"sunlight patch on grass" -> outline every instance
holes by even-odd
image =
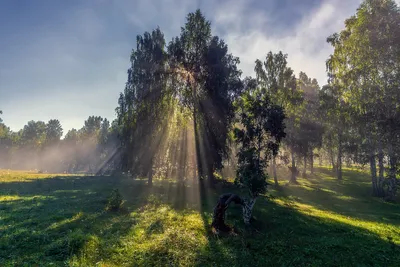
[[[10,195],[0,195],[0,202],[4,202],[23,201],[33,201],[42,200],[55,199],[54,197],[50,196],[34,195],[36,196],[28,196]]]
[[[320,188],[320,190],[328,193],[336,195],[338,193],[334,191],[326,188]]]
[[[346,200],[356,200],[356,198],[349,196],[341,195],[336,196],[337,199]]]
[[[272,200],[277,204],[281,206],[288,206],[288,205],[303,214],[321,219],[322,220],[331,220],[346,224],[360,228],[364,229],[377,235],[382,239],[386,241],[389,239],[393,241],[396,244],[400,244],[400,229],[395,225],[362,220],[352,217],[343,215],[329,211],[322,210],[310,205],[299,203],[289,202],[279,199]]]
[[[65,219],[59,222],[56,222],[50,225],[46,230],[51,230],[55,229],[72,222],[77,221],[77,220],[82,218],[84,214],[82,213],[84,212],[80,212],[78,213],[72,217],[68,219]]]
[[[83,249],[82,254],[78,257],[74,257],[70,263],[73,266],[91,265],[106,266],[133,266],[164,266],[168,265],[175,266],[191,266],[195,264],[195,260],[198,252],[208,244],[208,240],[205,235],[206,231],[200,214],[196,212],[185,211],[179,212],[166,205],[156,205],[150,204],[142,208],[140,213],[136,212],[129,214],[134,223],[127,235],[123,237],[117,236],[119,240],[115,240],[114,245],[110,245],[98,243],[97,250],[101,250],[103,255],[112,255],[108,258],[101,259],[94,257],[88,259],[88,250]]]
[[[315,188],[305,185],[304,184],[303,188],[308,191],[314,191],[315,189]]]

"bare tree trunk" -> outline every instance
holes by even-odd
[[[196,159],[197,163],[198,179],[200,180],[202,179],[204,174],[202,162],[200,147],[200,137],[197,120],[197,114],[196,110],[193,114],[194,128],[195,147],[196,151]]]
[[[329,147],[328,150],[329,155],[332,167],[332,172],[336,174],[336,166],[334,158],[333,150],[332,147]]]
[[[302,177],[306,178],[307,177],[306,173],[307,167],[307,155],[304,155],[303,159],[304,163]]]
[[[273,156],[272,167],[272,168],[274,179],[275,186],[278,186],[279,185],[277,176],[276,165],[276,156]]]
[[[293,147],[291,150],[291,155],[292,165],[290,169],[291,171],[291,178],[289,182],[289,183],[296,184],[297,182],[297,177],[296,179],[297,171],[295,161],[295,155]]]
[[[378,158],[379,174],[379,178],[377,182],[377,190],[378,196],[383,197],[384,195],[383,187],[384,179],[384,155],[381,142],[379,142],[378,145]]]
[[[313,174],[314,174],[314,154],[312,150],[311,149],[310,160],[310,173]]]
[[[371,180],[372,178],[373,195],[375,196],[379,196],[379,192],[377,182],[376,163],[375,154],[373,150],[371,150],[370,153],[369,158],[370,164]]]
[[[343,135],[339,134],[338,139],[338,147],[337,164],[337,178],[338,180],[342,180],[342,136]]]
[[[388,147],[389,157],[389,169],[387,181],[388,190],[386,198],[386,200],[393,201],[394,201],[396,196],[397,190],[397,181],[396,176],[397,162],[397,158],[395,154],[391,143]]]
[[[319,165],[321,168],[322,164],[322,157],[321,148],[318,153],[319,155],[318,160],[319,158]]]
[[[148,185],[151,186],[153,185],[153,178],[152,180],[153,176],[153,156],[151,156],[149,164],[150,164],[148,172]]]

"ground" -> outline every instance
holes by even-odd
[[[254,209],[252,227],[245,226],[242,220],[240,207],[230,206],[227,215],[227,223],[234,227],[236,234],[216,236],[210,230],[212,211],[219,194],[230,192],[246,195],[232,185],[221,185],[202,194],[196,185],[182,187],[171,181],[156,181],[151,189],[146,186],[145,180],[134,180],[128,177],[103,177],[54,175],[0,170],[0,266],[208,266],[400,266],[400,204],[386,203],[370,196],[371,187],[368,175],[361,171],[345,169],[343,182],[336,181],[327,168],[319,168],[316,174],[307,179],[299,179],[299,185],[285,186],[286,181],[281,181],[282,186],[277,189],[271,188],[268,193],[257,200]],[[118,189],[124,200],[121,212],[104,211],[108,197],[114,188]],[[283,180],[286,173],[280,172]]]

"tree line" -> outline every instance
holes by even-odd
[[[228,173],[236,178],[236,182],[247,186],[252,194],[256,195],[263,192],[267,176],[266,169],[270,168],[275,184],[279,184],[277,168],[285,165],[290,171],[289,183],[296,183],[299,175],[306,177],[314,172],[314,165],[316,160],[321,164],[330,164],[338,180],[342,179],[342,165],[369,166],[373,195],[394,200],[398,182],[400,146],[400,112],[400,10],[393,0],[364,0],[354,15],[345,20],[345,29],[326,38],[334,50],[326,62],[327,83],[321,86],[317,81],[302,71],[297,76],[289,66],[289,56],[281,51],[267,52],[264,59],[255,59],[254,69],[256,77],[242,77],[239,58],[230,53],[227,44],[219,37],[212,34],[211,24],[199,10],[189,13],[179,35],[167,42],[160,28],[138,35],[130,57],[131,65],[127,72],[128,77],[124,90],[120,94],[116,111],[117,117],[112,126],[107,126],[107,146],[100,134],[104,121],[93,128],[85,127],[74,133],[85,140],[95,140],[88,146],[101,151],[102,146],[110,153],[96,153],[98,165],[111,164],[119,170],[128,171],[136,176],[147,177],[150,185],[154,177],[174,178],[183,183],[187,179],[196,179],[213,185],[221,174]],[[48,144],[46,130],[51,141],[52,131],[45,123],[33,122],[18,133],[10,133],[4,125],[0,134],[1,140],[11,137],[13,147],[26,146],[29,150],[43,148]],[[35,141],[28,141],[32,124],[46,134],[33,134]],[[1,141],[2,150],[6,142]],[[66,137],[60,144],[71,138]]]
[[[82,172],[95,173],[104,161],[113,153],[118,142],[115,122],[112,126],[108,120],[99,116],[90,116],[85,121],[81,129],[70,129],[62,140],[63,130],[60,120],[52,119],[47,122],[39,121],[29,121],[23,128],[16,132],[12,131],[2,122],[0,122],[0,168],[38,170],[42,172],[51,172],[56,173],[60,172],[75,173]]]

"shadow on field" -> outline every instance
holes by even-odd
[[[0,265],[21,265],[26,264],[35,265],[48,264],[52,262],[56,264],[61,264],[73,255],[83,250],[96,250],[97,243],[104,242],[100,240],[113,235],[122,235],[130,229],[132,222],[126,214],[104,213],[104,208],[110,191],[118,183],[118,179],[110,179],[110,177],[100,177],[80,176],[78,177],[58,177],[47,179],[38,179],[25,182],[16,182],[0,183],[0,196],[3,200],[0,207],[0,227],[1,231],[0,238]],[[133,205],[130,209],[137,208]]]
[[[313,206],[321,210],[334,212],[346,216],[372,222],[387,223],[400,226],[400,213],[398,204],[389,203],[377,198],[371,196],[371,184],[368,177],[365,173],[349,170],[343,170],[343,180],[341,181],[331,177],[330,171],[326,169],[318,169],[318,173],[308,177],[307,179],[299,178],[300,185],[295,185],[283,186],[278,189],[273,191],[274,195],[281,198]]]
[[[300,213],[289,205],[280,205],[263,197],[257,200],[254,210],[254,221],[250,227],[243,225],[241,206],[231,205],[227,212],[227,223],[236,228],[237,236],[215,237],[210,230],[212,211],[220,194],[230,192],[245,196],[244,192],[231,185],[217,185],[215,189],[201,188],[195,184],[180,185],[170,181],[154,181],[153,187],[148,187],[145,180],[135,180],[123,177],[95,177],[91,176],[61,177],[31,180],[27,182],[0,182],[0,266],[41,265],[62,265],[80,257],[76,262],[87,267],[101,261],[116,266],[138,266],[146,265],[167,266],[181,264],[201,266],[302,266],[306,265],[343,266],[359,265],[398,266],[400,262],[400,249],[389,240],[385,240],[370,231],[330,220],[311,217]],[[293,195],[305,201],[307,195],[316,207],[327,196],[330,204],[334,196],[324,191],[315,193],[298,187],[290,187],[276,193],[279,198],[288,198]],[[125,201],[122,212],[103,212],[108,198],[113,188],[119,189]],[[375,201],[369,208],[373,211],[377,205]],[[355,211],[354,216],[360,216]]]
[[[104,259],[104,252],[98,251],[103,242],[113,242],[118,243],[118,238],[127,235],[136,222],[130,214],[133,212],[140,213],[147,204],[166,204],[178,211],[199,210],[201,205],[199,188],[194,184],[183,186],[171,181],[154,181],[153,187],[148,187],[145,180],[135,180],[131,178],[107,176],[55,176],[57,177],[44,179],[38,178],[28,179],[16,182],[0,182],[0,266],[9,265],[53,263],[60,264],[81,253],[94,257],[101,254]],[[122,211],[118,213],[107,212],[103,211],[113,188],[118,188],[125,202]],[[107,248],[113,245],[107,243]]]
[[[242,223],[241,209],[235,206],[228,208],[227,223],[234,226],[239,235],[235,236],[216,237],[209,235],[208,240],[208,245],[201,249],[196,260],[196,266],[400,266],[400,248],[389,240],[383,240],[377,235],[367,230],[327,219],[321,219],[305,215],[300,213],[289,205],[281,206],[264,198],[258,200],[255,206],[254,215],[255,220],[249,228]],[[204,218],[209,219],[207,213]]]

